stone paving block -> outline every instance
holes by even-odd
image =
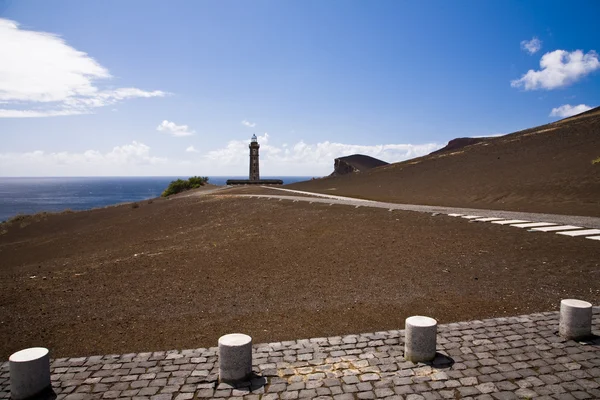
[[[501,392],[493,393],[492,396],[494,399],[501,400],[514,400],[518,399],[517,395],[515,393],[507,391],[503,391]]]
[[[438,392],[443,399],[455,399],[455,391],[453,390],[442,390]]]
[[[355,396],[359,399],[374,399],[376,398],[374,392],[370,391],[363,391],[365,392],[360,392]]]
[[[482,393],[475,387],[473,386],[462,386],[457,389],[462,397],[471,396],[477,395]]]
[[[199,398],[211,398],[213,395],[214,394],[214,390],[212,389],[201,389],[196,392],[196,397]],[[263,398],[265,397],[264,395]]]

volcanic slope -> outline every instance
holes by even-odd
[[[34,346],[47,346],[55,358],[214,346],[221,335],[232,332],[247,332],[258,343],[396,329],[400,329],[409,315],[429,315],[442,323],[554,310],[560,298],[581,298],[599,304],[600,246],[596,241],[543,233],[535,234],[518,228],[482,223],[471,223],[450,216],[372,208],[232,196],[250,188],[235,188],[207,195],[181,196],[84,211],[35,215],[0,224],[0,359],[6,360],[16,350]]]
[[[582,114],[549,124],[498,137],[486,138],[478,142],[456,149],[450,149],[419,158],[372,169],[363,173],[324,178],[285,186],[292,189],[400,203],[551,213],[600,217],[600,162],[593,162],[600,158],[600,106]]]

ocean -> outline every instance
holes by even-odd
[[[0,178],[0,221],[4,221],[18,214],[32,214],[43,211],[50,212],[59,212],[67,209],[76,210],[83,210],[126,202],[138,201],[158,197],[171,181],[179,178],[187,180],[187,177],[52,177]],[[247,176],[241,177],[230,177],[216,176],[209,178],[209,183],[217,185],[225,185],[226,179],[247,179]],[[291,177],[287,176],[279,177],[260,177],[266,179],[281,179],[286,184],[311,179],[311,177]]]

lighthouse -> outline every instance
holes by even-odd
[[[249,156],[249,179],[228,179],[226,182],[227,185],[247,185],[251,184],[258,185],[282,185],[283,181],[280,179],[260,179],[259,166],[259,150],[260,146],[258,142],[255,133],[251,139],[249,146],[250,153]]]
[[[249,146],[250,151],[249,178],[250,181],[260,181],[259,166],[259,150],[260,146],[258,142],[255,133],[251,139]]]

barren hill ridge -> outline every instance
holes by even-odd
[[[292,184],[289,188],[393,202],[404,203],[554,213],[570,215],[600,216],[600,163],[593,161],[600,157],[600,106],[585,113],[548,124],[498,137],[481,138],[473,143],[463,143],[455,148],[449,145],[444,151],[433,153],[423,157],[387,165],[358,174],[343,175]]]
[[[388,165],[388,163],[370,156],[358,154],[342,157],[334,159],[334,172],[329,176],[336,176],[356,172],[364,172],[373,168],[379,167],[384,165]]]
[[[489,138],[482,138],[484,137],[478,138],[465,137],[461,138],[451,139],[446,146],[429,154],[436,154],[445,153],[457,150],[466,146],[476,144],[481,142]]]

